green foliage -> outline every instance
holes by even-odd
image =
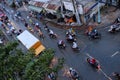
[[[4,35],[3,34],[2,30],[0,30],[0,36]]]
[[[53,68],[53,71],[57,73],[63,66],[64,60],[64,58],[59,58],[58,61],[58,65],[57,66]]]
[[[51,49],[46,50],[39,56],[37,57],[36,58],[32,52],[27,52],[29,53],[25,54],[20,50],[16,48],[18,44],[19,43],[13,42],[15,43],[9,43],[5,46],[4,47],[0,47],[1,54],[0,55],[0,72],[1,70],[0,76],[0,80],[16,80],[14,79],[18,80],[16,79],[27,80],[44,80],[46,74],[47,74],[52,70],[49,67],[49,65],[54,55],[54,51]]]
[[[29,66],[28,65],[25,71],[24,79],[33,80],[44,80],[45,75],[49,73],[50,70],[49,65],[52,59],[53,59],[54,53],[52,52],[55,52],[51,49],[49,49],[45,51],[38,57],[33,59],[35,60],[33,60],[28,64]]]

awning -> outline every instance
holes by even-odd
[[[43,8],[41,8],[33,6],[28,6],[29,9],[37,12],[41,12]]]
[[[51,4],[47,4],[42,7],[44,7],[46,11],[53,13],[54,11],[56,13],[58,9],[60,6],[59,5]]]

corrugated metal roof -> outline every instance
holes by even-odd
[[[36,1],[35,6],[40,7],[44,7],[42,6],[46,3],[42,2],[37,2]]]
[[[48,4],[46,8],[49,9],[54,10],[58,9],[59,6],[54,4]]]

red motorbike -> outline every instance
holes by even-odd
[[[91,58],[87,58],[87,61],[92,67],[97,69],[98,70],[101,68],[99,63],[96,61],[95,61],[93,65],[91,62]]]

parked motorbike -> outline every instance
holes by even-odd
[[[120,80],[120,74],[116,72],[113,72],[112,74],[113,78],[114,76],[116,80]]]
[[[120,16],[117,18],[116,19],[114,22],[114,25],[116,23],[120,23]]]
[[[72,68],[69,68],[69,72],[73,80],[79,80],[80,77],[79,76],[76,70]]]
[[[111,25],[109,29],[108,28],[108,32],[113,33],[120,32],[120,23],[112,25]]]
[[[96,61],[93,63],[91,63],[91,59],[93,58],[87,58],[87,61],[92,67],[97,69],[98,70],[101,68],[99,63],[94,59]]]

